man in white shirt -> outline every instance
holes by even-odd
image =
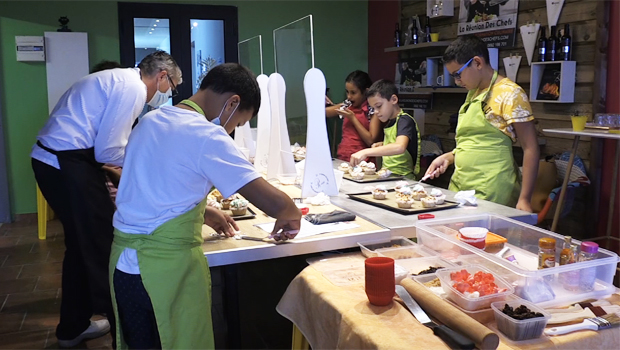
[[[162,106],[176,91],[176,86],[182,82],[181,72],[175,60],[166,52],[156,51],[143,59],[137,68],[123,68],[104,70],[87,76],[74,83],[62,96],[53,110],[47,123],[39,133],[31,154],[35,178],[45,198],[63,224],[66,250],[63,262],[62,293],[60,321],[55,332],[61,347],[73,347],[85,339],[98,337],[115,328],[109,288],[108,267],[113,234],[112,221],[114,206],[108,194],[103,166],[104,162],[123,167],[126,146],[133,122],[138,116],[146,103],[154,107]],[[93,313],[102,313],[107,315],[108,320],[90,321]]]
[[[292,200],[261,177],[238,149],[229,134],[238,126],[245,124],[257,113],[260,102],[260,91],[255,78],[250,71],[236,63],[226,63],[213,68],[203,80],[199,92],[175,106],[165,106],[144,116],[133,131],[129,139],[125,162],[116,201],[118,209],[114,216],[114,239],[110,264],[110,277],[113,281],[113,297],[118,317],[117,343],[121,348],[207,349],[214,348],[211,315],[210,277],[207,262],[201,247],[202,240],[201,231],[203,222],[230,238],[237,227],[229,216],[212,207],[205,208],[206,196],[214,185],[226,199],[237,192],[270,216],[276,218],[275,228],[271,234],[276,240],[294,238],[300,227],[301,213]]]

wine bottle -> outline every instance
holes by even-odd
[[[570,35],[570,31],[569,24],[565,24],[563,34],[560,40],[561,44],[561,59],[566,61],[570,61],[571,60],[572,52],[572,40]]]
[[[428,15],[427,18],[425,29],[425,41],[427,42],[431,42],[431,33],[430,18]]]
[[[400,47],[400,38],[401,34],[399,26],[399,23],[396,23],[395,29],[394,40],[395,47]]]
[[[541,25],[540,30],[541,32],[538,41],[538,62],[542,62],[546,61],[547,41],[546,34],[546,27],[542,26]]]
[[[547,44],[547,61],[555,61],[559,59],[559,50],[558,39],[556,35],[556,26],[552,26],[551,29],[551,33],[548,39]]]
[[[412,29],[412,44],[418,44],[419,42],[418,29],[416,25],[414,25]]]

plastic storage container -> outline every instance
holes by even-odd
[[[401,259],[423,257],[435,255],[434,251],[424,248],[410,240],[400,235],[389,240],[374,240],[362,242],[358,242],[362,253],[367,258],[379,256],[379,252],[383,256],[395,259]]]
[[[418,243],[436,252],[440,257],[455,262],[470,260],[476,257],[485,262],[481,264],[509,282],[514,287],[516,295],[543,307],[565,305],[591,298],[600,298],[613,293],[617,290],[612,284],[618,261],[618,254],[604,249],[599,249],[596,259],[559,266],[538,270],[538,243],[541,238],[553,238],[557,241],[556,253],[558,262],[564,236],[508,218],[491,214],[476,215],[443,219],[424,220],[416,222],[416,231]],[[490,231],[507,239],[505,245],[516,259],[516,264],[506,259],[476,248],[458,240],[457,235],[459,229],[465,227],[485,227]],[[587,273],[595,270],[596,280],[592,290],[581,289],[574,291],[565,289],[559,276],[563,273],[574,271]],[[582,242],[573,240],[577,245]]]
[[[479,265],[470,265],[465,266],[439,270],[436,273],[446,294],[447,299],[452,301],[464,310],[473,311],[489,308],[491,303],[498,301],[505,300],[507,296],[514,293],[513,287],[506,281],[489,270]],[[494,283],[498,286],[499,289],[507,289],[503,292],[497,293],[474,298],[467,297],[452,286],[452,281],[450,277],[450,273],[463,270],[464,269],[472,275],[479,271],[493,274],[495,279]]]
[[[551,315],[543,309],[529,302],[522,300],[510,300],[512,301],[496,302],[492,303],[491,306],[495,315],[495,319],[499,330],[510,339],[514,341],[519,341],[538,338],[541,336],[548,321],[551,317]],[[505,305],[506,304],[514,308],[524,305],[532,311],[542,313],[544,317],[542,317],[520,320],[515,319],[503,313],[502,310]]]
[[[408,275],[416,275],[420,272],[428,269],[431,267],[437,267],[450,268],[455,266],[454,264],[448,261],[436,256],[432,256],[428,257],[424,257],[403,259],[395,259],[395,263],[404,268],[408,270]],[[387,256],[383,252],[379,252],[379,256]]]

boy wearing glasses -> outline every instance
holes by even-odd
[[[456,136],[456,148],[451,152],[441,155],[432,162],[425,174],[432,179],[444,173],[450,164],[455,164],[455,169],[448,188],[453,191],[475,190],[477,197],[526,211],[533,212],[530,204],[538,169],[539,151],[535,126],[531,108],[524,90],[515,83],[500,75],[490,66],[487,45],[475,35],[459,36],[446,50],[443,57],[444,64],[458,84],[469,91],[465,103],[460,107]],[[512,146],[518,137],[524,153],[522,177],[513,156]]]

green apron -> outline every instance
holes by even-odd
[[[490,90],[497,78],[498,72],[494,72],[493,78],[487,91],[473,98],[474,91],[469,92],[465,102],[460,110],[456,132],[455,170],[450,182],[449,191],[475,190],[476,197],[511,207],[516,206],[520,193],[520,179],[517,165],[514,161],[511,138],[490,123],[486,118],[483,109],[483,103],[487,98]]]
[[[421,141],[419,129],[413,117],[401,110],[396,118],[396,122],[390,127],[384,128],[384,145],[395,143],[397,136],[397,132],[398,122],[401,116],[405,116],[413,119],[416,127],[418,152],[417,150],[417,158],[414,165],[411,154],[406,150],[402,154],[390,156],[383,156],[382,158],[383,166],[389,169],[392,173],[412,179],[420,172]]]

